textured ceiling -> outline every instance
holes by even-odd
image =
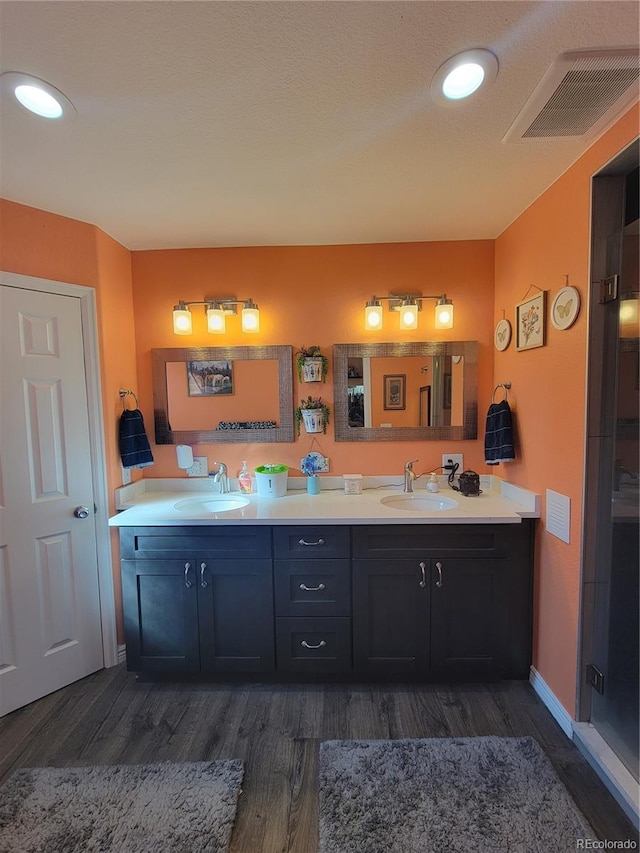
[[[588,144],[577,139],[503,143],[503,137],[554,59],[567,50],[638,46],[639,3],[633,2],[454,2],[116,2],[6,2],[0,1],[0,70],[30,72],[62,90],[76,106],[77,117],[68,123],[44,122],[3,96],[0,129],[0,192],[3,197],[98,225],[128,248],[356,243],[494,238],[585,150]],[[428,94],[433,73],[450,55],[468,47],[488,47],[498,56],[501,71],[491,89],[454,108],[437,107]]]

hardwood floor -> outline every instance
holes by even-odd
[[[0,719],[0,785],[15,770],[23,766],[58,766],[241,758],[245,763],[245,776],[230,853],[314,853],[317,849],[317,755],[321,739],[374,739],[488,735],[536,737],[568,789],[601,840],[639,839],[636,831],[574,745],[565,736],[526,681],[484,685],[342,685],[140,684],[122,665],[98,673]]]

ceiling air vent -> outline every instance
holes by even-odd
[[[562,54],[551,66],[504,137],[502,142],[520,142],[561,137],[587,139],[595,136],[604,129],[638,97],[640,71],[639,52],[636,48],[606,51],[581,51]]]

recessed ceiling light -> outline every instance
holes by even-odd
[[[451,106],[459,101],[463,100],[494,81],[498,72],[498,61],[494,54],[488,50],[479,48],[465,51],[449,59],[439,67],[434,76],[431,85],[431,93],[434,100],[441,105]]]
[[[50,119],[71,118],[76,114],[72,103],[64,94],[50,84],[31,75],[20,72],[9,71],[0,74],[0,82],[3,91],[12,95],[26,109],[39,116]]]

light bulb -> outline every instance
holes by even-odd
[[[627,297],[620,300],[619,317],[620,324],[625,326],[638,324],[639,316],[639,301],[637,296],[635,297]]]
[[[211,307],[207,309],[207,325],[209,333],[218,334],[224,334],[226,330],[226,319],[223,309],[219,307]]]
[[[448,98],[452,100],[456,100],[468,97],[480,87],[485,77],[485,71],[478,63],[470,62],[461,65],[451,71],[446,77],[442,85],[443,94]]]
[[[241,321],[242,331],[248,333],[256,333],[260,331],[259,308],[249,299],[246,306],[242,311],[242,319]]]
[[[410,330],[417,329],[418,325],[418,307],[414,300],[406,300],[400,309],[400,320],[399,327],[403,330]]]
[[[449,329],[453,328],[453,304],[443,297],[436,305],[435,310],[435,328],[440,329]]]
[[[373,304],[367,304],[365,307],[365,329],[370,330],[376,330],[382,328],[383,320],[382,307],[378,302]]]
[[[182,304],[178,304],[173,311],[173,330],[176,335],[188,335],[192,333],[192,319],[190,310]]]
[[[58,118],[62,116],[63,110],[60,104],[53,96],[36,85],[22,84],[15,88],[15,95],[17,99],[25,108],[42,117],[49,118]]]

